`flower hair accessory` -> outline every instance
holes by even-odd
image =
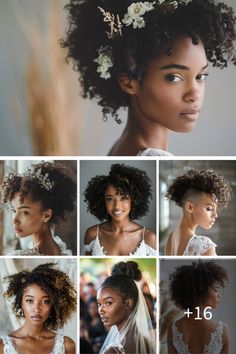
[[[114,15],[100,7],[98,7],[98,8],[102,13],[104,17],[104,22],[108,22],[110,27],[110,32],[106,32],[109,39],[112,39],[114,34],[119,33],[121,37],[122,35],[122,24],[120,20],[119,15]]]
[[[108,79],[112,76],[111,75],[109,71],[110,68],[113,67],[112,48],[109,46],[104,46],[106,47],[101,46],[98,50],[98,56],[95,60],[94,58],[94,62],[98,63],[97,72],[101,75],[99,76],[104,79]]]
[[[49,174],[47,172],[44,176],[42,173],[42,169],[40,167],[36,172],[32,169],[29,170],[27,174],[24,175],[27,177],[29,177],[33,179],[37,179],[38,183],[42,186],[41,187],[49,191],[51,191],[53,187],[54,183],[55,182],[50,182],[52,181],[48,178]]]
[[[138,28],[142,28],[145,27],[145,22],[143,18],[143,16],[145,13],[150,11],[154,9],[154,6],[155,2],[136,2],[138,3],[133,3],[128,7],[127,12],[121,22],[128,26],[132,24],[134,29]]]

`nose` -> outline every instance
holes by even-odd
[[[203,83],[200,83],[195,81],[190,83],[189,83],[184,94],[184,101],[189,103],[193,103],[196,102],[201,104],[203,99],[204,93],[204,87]]]
[[[99,316],[100,315],[104,314],[105,310],[104,312],[104,307],[105,306],[101,305],[98,307]]]
[[[41,309],[40,303],[35,303],[33,310],[33,312],[37,314],[38,313],[40,313]]]
[[[120,203],[120,201],[117,197],[117,199],[115,199],[114,206],[115,208],[119,209]]]
[[[218,216],[218,214],[216,210],[215,209],[213,216],[214,214],[215,220]]]
[[[19,222],[17,213],[15,213],[14,215],[13,213],[12,220],[13,224],[18,224]]]

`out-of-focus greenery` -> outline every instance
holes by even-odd
[[[87,257],[85,258],[81,258],[80,261],[80,265],[81,273],[85,272],[89,273],[92,277],[96,277],[101,275],[102,273],[107,272],[110,276],[112,266],[117,263],[121,261],[127,262],[128,261],[134,261],[138,263],[141,271],[143,272],[147,272],[152,280],[153,281],[155,282],[156,276],[156,259],[152,258],[132,258],[128,257],[116,258],[91,258]]]

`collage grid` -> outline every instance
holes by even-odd
[[[169,293],[169,279],[176,269],[186,268],[189,274],[192,266],[196,267],[211,261],[219,266],[218,272],[225,272],[226,275],[216,276],[215,281],[223,290],[219,294],[215,304],[210,304],[212,308],[205,314],[210,316],[208,324],[215,320],[212,325],[223,322],[222,336],[227,336],[228,330],[231,334],[231,353],[235,350],[235,341],[232,334],[235,327],[235,317],[232,311],[236,286],[234,277],[235,261],[235,253],[233,236],[235,228],[235,193],[232,194],[232,199],[229,208],[224,210],[212,230],[203,232],[217,243],[217,256],[203,257],[164,255],[163,234],[168,233],[168,228],[173,229],[180,215],[176,210],[172,203],[166,203],[163,197],[166,193],[166,189],[162,185],[163,181],[168,183],[178,176],[193,168],[200,170],[209,170],[213,167],[225,176],[234,191],[236,186],[235,182],[236,178],[235,160],[228,158],[221,159],[213,158],[209,159],[185,158],[175,158],[163,157],[159,159],[129,158],[125,159],[105,158],[98,159],[88,158],[54,158],[38,158],[33,160],[34,164],[43,161],[55,161],[75,164],[77,168],[77,209],[76,213],[77,223],[77,248],[73,255],[67,256],[19,256],[15,257],[7,255],[3,251],[0,258],[1,266],[1,297],[6,285],[2,281],[3,276],[9,275],[13,272],[28,268],[32,269],[42,263],[56,262],[58,267],[69,275],[78,290],[77,297],[78,305],[77,312],[63,329],[63,333],[73,339],[77,344],[77,353],[84,353],[79,344],[79,339],[82,335],[89,339],[89,334],[86,321],[81,315],[91,319],[88,313],[84,313],[83,303],[81,301],[81,295],[88,296],[92,298],[96,297],[96,292],[106,277],[110,275],[112,266],[121,261],[126,262],[130,260],[136,261],[145,275],[147,283],[143,285],[152,296],[152,310],[157,318],[152,320],[155,324],[156,340],[156,352],[162,354],[169,353],[167,347],[167,335],[168,329],[174,318],[181,317],[181,298],[184,302],[184,283],[180,284],[180,294],[174,295],[172,290],[171,297],[180,296],[177,302],[179,306],[174,306]],[[142,256],[85,256],[83,248],[84,228],[83,223],[87,225],[91,224],[91,220],[87,221],[86,217],[84,197],[84,187],[90,179],[91,175],[99,175],[101,171],[107,172],[112,165],[117,163],[142,167],[146,164],[155,168],[154,193],[155,215],[157,242],[157,256],[146,257]],[[18,327],[21,322],[16,323],[13,314],[9,314],[10,308],[4,310],[5,302],[1,301],[1,311],[2,315],[0,320],[1,336],[12,330],[11,323]],[[33,159],[26,158],[22,159],[6,158],[1,161],[4,161],[18,161],[19,167],[24,160],[31,164]],[[96,352],[104,339],[104,334],[93,343]],[[96,303],[90,299],[90,312],[95,311]],[[206,280],[199,277],[199,283],[203,282],[202,288],[207,286]],[[2,230],[7,227],[1,217]],[[201,316],[195,312],[199,324]],[[162,210],[167,206],[167,212]],[[1,238],[5,235],[1,231]],[[191,288],[187,290],[191,295]],[[91,167],[91,172],[86,168]],[[194,297],[194,292],[190,297]]]

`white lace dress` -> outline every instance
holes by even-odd
[[[53,349],[51,353],[49,354],[65,354],[64,337],[62,334],[57,333],[55,337],[55,339]],[[2,339],[4,346],[3,350],[3,354],[18,354],[14,346],[12,338],[9,336],[0,336],[0,339]]]
[[[202,255],[206,252],[212,247],[217,247],[217,246],[209,237],[203,236],[193,235],[189,240],[183,254],[185,256],[198,256]]]
[[[87,252],[91,252],[92,256],[106,256],[108,255],[106,251],[103,246],[101,246],[99,238],[99,225],[97,225],[97,227],[96,238],[89,243],[88,245],[84,245],[84,249],[87,254]],[[129,253],[129,256],[156,256],[156,250],[151,247],[145,243],[144,237],[145,231],[145,226],[143,229],[143,238],[142,240],[134,252]]]
[[[211,333],[211,338],[209,343],[205,344],[203,352],[198,354],[220,354],[223,348],[223,335],[224,323],[218,320],[217,325],[215,331]],[[172,330],[173,344],[178,354],[192,354],[189,350],[188,345],[184,343],[183,338],[183,334],[179,332],[176,325],[176,321],[173,321],[172,326]]]
[[[28,248],[16,250],[7,255],[22,256],[44,256],[44,254],[40,254],[38,246],[34,247],[33,244],[32,240],[29,244]],[[72,251],[69,249],[67,249],[67,246],[65,242],[63,242],[59,236],[53,236],[54,241],[56,242],[60,250],[61,254],[61,255],[65,256],[68,255],[72,255]]]
[[[116,344],[114,345],[112,344],[108,346],[101,352],[98,354],[104,354],[110,349],[114,349],[117,354],[125,354],[125,352],[124,347],[120,344]]]
[[[172,154],[167,151],[159,149],[153,148],[146,148],[145,150],[141,150],[137,155],[138,156],[173,156]]]

